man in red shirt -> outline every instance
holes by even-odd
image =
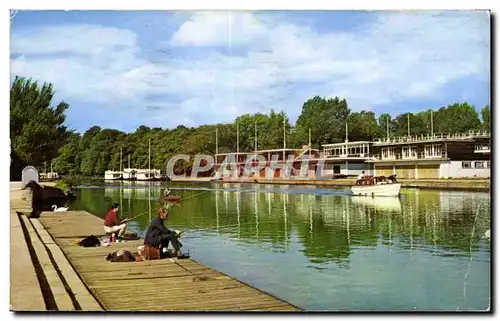
[[[128,220],[119,221],[117,217],[117,213],[119,210],[119,205],[115,203],[112,207],[110,211],[106,214],[104,222],[104,229],[105,233],[114,233],[118,232],[118,236],[117,240],[120,240],[123,236],[125,234],[127,226],[126,221]]]

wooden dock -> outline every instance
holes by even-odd
[[[138,262],[113,262],[106,261],[107,254],[123,248],[137,253],[137,247],[142,244],[142,240],[114,244],[108,247],[85,248],[75,245],[76,241],[93,234],[97,236],[103,234],[103,220],[87,212],[77,211],[73,212],[43,212],[39,221],[64,253],[66,258],[100,305],[96,310],[101,309],[115,311],[302,311],[301,309],[228,276],[205,266],[191,259],[167,259]],[[94,310],[90,308],[81,310]]]

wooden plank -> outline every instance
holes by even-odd
[[[81,309],[85,311],[103,311],[100,305],[90,293],[71,266],[64,255],[62,251],[55,243],[52,238],[43,227],[38,219],[30,219],[33,226],[40,236],[43,242],[49,249],[61,273],[72,292]]]
[[[294,311],[301,311],[298,308],[215,270],[209,268],[190,259],[185,260],[169,259],[127,263],[109,262],[105,260],[106,255],[122,248],[135,252],[142,241],[134,241],[117,244],[107,247],[85,248],[73,244],[74,240],[102,231],[103,220],[86,212],[79,211],[53,214],[53,212],[42,213],[40,221],[59,246],[92,293],[107,310],[118,311],[207,311],[271,309]],[[168,293],[176,293],[170,297]]]

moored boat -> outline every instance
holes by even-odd
[[[390,196],[394,197],[399,196],[401,185],[400,183],[384,184],[380,184],[366,185],[357,185],[351,187],[351,191],[353,195],[374,196]]]
[[[105,175],[104,179],[107,180],[118,180],[122,179],[122,173],[120,172],[115,171],[111,171],[107,170],[109,171],[105,171]]]
[[[167,189],[160,189],[160,196],[159,200],[161,203],[168,202],[178,202],[181,200],[181,196],[177,195],[171,194],[170,195],[171,191],[168,187]]]
[[[181,199],[182,198],[178,195],[171,195],[164,197],[164,201],[169,202],[179,202]]]

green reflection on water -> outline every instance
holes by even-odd
[[[348,196],[345,190],[317,188],[243,184],[170,184],[174,192],[186,198],[192,196],[178,206],[171,207],[167,225],[172,228],[188,231],[183,243],[190,248],[193,258],[307,309],[336,310],[429,310],[484,309],[489,305],[490,285],[490,244],[481,237],[490,227],[490,194],[427,190],[404,190],[401,198],[369,198]],[[144,232],[150,220],[161,205],[158,200],[161,183],[131,183],[117,182],[101,188],[83,188],[78,191],[78,198],[71,208],[83,209],[100,216],[104,215],[113,202],[121,203],[121,216],[144,214],[131,223],[131,229],[140,234]],[[464,282],[468,292],[463,295]]]

